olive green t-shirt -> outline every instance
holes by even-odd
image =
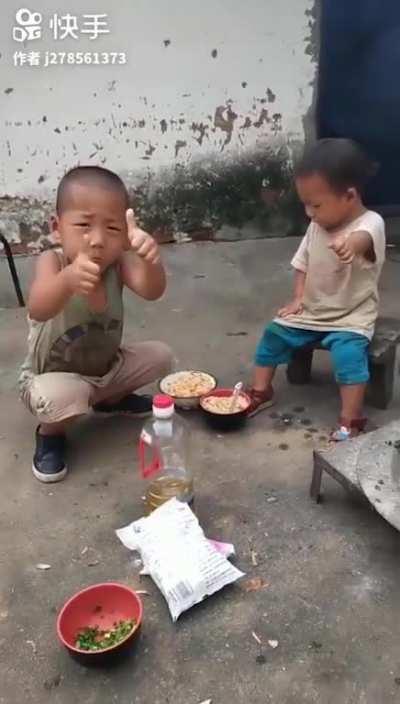
[[[105,310],[100,313],[92,311],[85,296],[73,295],[59,314],[52,318],[43,322],[35,321],[29,318],[28,355],[22,367],[22,377],[28,373],[39,374],[50,372],[71,372],[86,376],[103,377],[111,368],[119,350],[122,338],[123,316],[122,289],[119,272],[115,265],[109,267],[103,275],[107,302]],[[65,265],[62,253],[57,252],[61,265]]]

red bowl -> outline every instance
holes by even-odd
[[[200,407],[209,426],[215,430],[220,431],[226,431],[237,430],[243,427],[247,418],[248,407],[250,406],[251,400],[249,396],[242,390],[239,395],[246,400],[247,406],[242,410],[226,414],[219,414],[212,411],[204,405],[204,401],[209,397],[231,397],[233,393],[233,388],[217,388],[200,398]]]
[[[57,633],[61,642],[67,649],[70,655],[84,664],[101,664],[113,660],[129,650],[138,637],[142,623],[143,609],[141,600],[135,591],[124,585],[117,583],[101,583],[84,589],[73,596],[64,604],[57,618]],[[136,625],[132,631],[120,642],[106,649],[95,651],[88,651],[77,648],[75,644],[77,633],[84,628],[97,626],[103,630],[111,629],[117,621],[135,619]]]

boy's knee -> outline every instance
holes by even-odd
[[[50,423],[60,422],[69,418],[87,413],[89,408],[89,400],[90,390],[88,385],[84,381],[77,378],[66,379],[62,374],[59,379],[57,373],[45,374],[36,376],[33,380],[29,392],[29,396],[26,400],[30,410],[41,422]]]
[[[152,342],[150,352],[155,372],[157,376],[164,376],[170,373],[173,367],[174,361],[173,352],[169,346],[162,342]]]
[[[56,404],[50,389],[43,388],[43,386],[38,379],[35,379],[32,384],[30,391],[30,403],[31,411],[37,415],[42,416],[51,413]]]
[[[369,379],[368,346],[368,342],[367,338],[361,340],[351,339],[341,341],[332,347],[331,351],[333,364],[334,366],[336,379],[339,384],[347,385],[367,383]]]
[[[140,343],[132,348],[128,348],[122,351],[128,368],[129,384],[133,375],[135,383],[137,382],[138,369],[143,367],[142,371],[146,379],[145,384],[156,380],[163,376],[169,374],[174,364],[174,357],[171,348],[163,342],[157,341],[149,341]]]
[[[275,367],[289,362],[291,357],[291,351],[290,347],[274,330],[274,325],[269,325],[265,330],[263,335],[260,340],[257,347],[255,357],[255,362],[256,366],[266,367],[269,366]]]

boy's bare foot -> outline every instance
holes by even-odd
[[[247,415],[251,417],[264,410],[271,407],[275,403],[274,395],[274,391],[271,385],[267,390],[262,391],[251,388],[246,390],[246,392],[251,399],[251,403],[248,409]]]

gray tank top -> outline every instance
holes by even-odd
[[[87,300],[84,296],[73,295],[59,314],[53,318],[43,322],[29,320],[28,355],[22,367],[22,376],[52,372],[71,372],[86,376],[100,377],[105,375],[113,365],[121,344],[123,319],[122,287],[119,274],[115,266],[110,266],[103,275],[107,302],[105,310],[99,314],[89,308]],[[65,266],[62,252],[57,252],[61,265]]]

